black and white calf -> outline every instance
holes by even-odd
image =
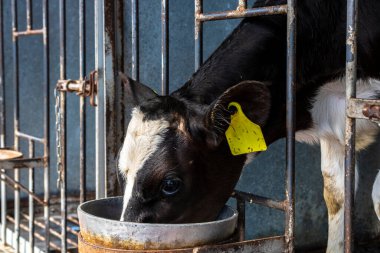
[[[135,105],[119,159],[119,168],[126,180],[122,221],[182,223],[213,220],[232,192],[244,165],[255,157],[258,153],[236,156],[231,155],[224,133],[229,125],[231,113],[227,108],[231,101],[239,102],[248,118],[262,127],[267,145],[285,136],[286,16],[268,16],[245,19],[200,68],[187,83],[169,96],[159,96],[143,85],[124,77],[128,97]],[[346,0],[304,0],[298,2],[297,69],[297,140],[311,143],[320,143],[322,156],[322,171],[324,179],[324,192],[329,218],[329,230],[328,253],[342,252],[343,242],[343,208],[345,93],[344,87],[346,6]],[[380,98],[380,84],[376,79],[380,77],[380,0],[361,0],[359,4],[358,63],[358,98]],[[358,119],[357,134],[357,150],[363,149],[373,142],[378,131],[378,126],[368,121]],[[377,176],[373,189],[373,199],[376,212],[380,219],[380,176]],[[285,0],[268,0],[265,5],[285,4]]]

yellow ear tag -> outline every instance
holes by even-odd
[[[243,112],[241,107],[239,103],[235,102],[231,102],[228,107],[229,108],[232,106],[236,107],[237,110],[235,114],[231,115],[231,122],[229,127],[225,133],[232,155],[237,155],[250,153],[260,151],[265,151],[267,148],[266,143],[261,130],[260,126],[250,121]]]

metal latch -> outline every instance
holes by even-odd
[[[380,126],[380,100],[366,99],[355,98],[351,98],[349,101],[348,106],[348,116],[352,118],[363,119],[367,119],[372,121],[376,123]]]
[[[363,110],[363,115],[367,117],[371,120],[379,124],[380,127],[380,105],[375,105],[365,104]]]
[[[91,105],[95,107],[97,106],[95,99],[96,94],[97,96],[97,71],[92,71],[88,79],[80,80],[58,80],[57,87],[56,86],[57,91],[75,92],[77,96],[90,97],[90,105]]]

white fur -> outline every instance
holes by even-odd
[[[343,207],[344,199],[344,177],[345,131],[345,112],[346,108],[345,101],[345,84],[344,79],[328,83],[322,87],[316,97],[311,110],[313,125],[312,129],[296,132],[296,140],[310,144],[317,143],[321,143],[321,164],[324,180],[325,190],[328,189],[326,194],[336,200],[336,203],[342,204],[340,209],[335,213],[329,214],[329,232],[327,253],[336,253],[343,252],[344,228],[344,211]],[[374,141],[379,129],[377,125],[367,120],[356,120],[356,150],[360,150],[365,148]],[[357,90],[357,98],[370,98],[380,91],[380,82],[375,80],[358,81]],[[374,202],[378,203],[376,211],[380,220],[380,176],[378,175],[374,186],[372,195]],[[358,184],[357,170],[355,166],[355,192]],[[333,210],[334,205],[331,205],[330,209]]]
[[[320,138],[335,138],[344,146],[345,122],[345,83],[343,79],[325,84],[320,90],[316,97],[311,110],[313,124],[313,128],[303,131],[296,132],[296,137],[297,141],[309,143],[310,144],[319,143]],[[378,126],[375,124],[367,120],[359,119],[356,125],[357,130],[356,137],[356,149],[360,150],[366,147],[373,142],[378,131]],[[380,91],[380,82],[372,79],[368,81],[358,81],[357,86],[357,98],[370,98]]]
[[[169,124],[166,120],[162,119],[156,120],[143,120],[144,114],[137,108],[135,108],[132,113],[132,117],[128,127],[126,136],[119,157],[119,169],[127,181],[123,202],[123,211],[121,217],[122,221],[124,218],[125,212],[132,195],[132,191],[134,186],[137,173],[142,168],[144,164],[155,151],[163,139],[161,134],[165,132],[168,128]]]
[[[372,195],[373,202],[375,210],[376,213],[379,220],[380,220],[380,173],[379,171],[375,180],[375,182],[373,186]]]

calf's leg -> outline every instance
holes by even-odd
[[[323,138],[320,140],[321,146],[321,164],[324,181],[324,197],[328,211],[328,221],[329,225],[328,230],[328,240],[327,253],[339,253],[343,252],[344,238],[344,160],[344,145],[332,136],[331,138]],[[357,179],[355,185],[355,192],[357,187]],[[357,176],[357,170],[355,167],[355,173]]]

